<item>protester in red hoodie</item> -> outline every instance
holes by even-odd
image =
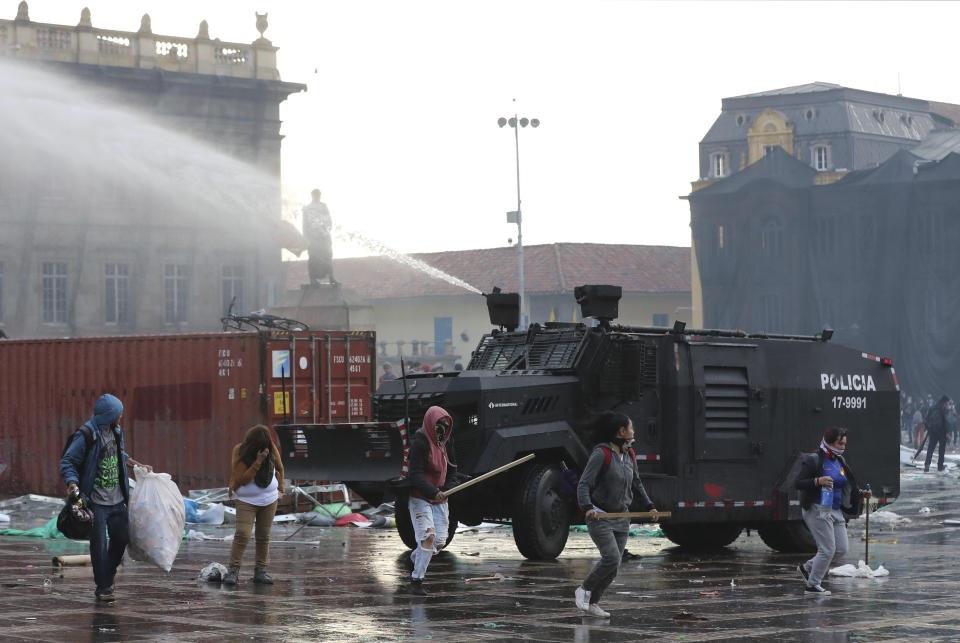
[[[411,577],[410,590],[413,595],[427,596],[422,584],[431,557],[446,545],[449,524],[449,514],[446,495],[440,489],[446,482],[448,466],[453,467],[448,457],[446,446],[452,432],[452,418],[442,407],[432,406],[426,412],[422,428],[415,433],[411,441],[409,472],[410,493],[409,509],[418,547],[410,554],[414,567]]]

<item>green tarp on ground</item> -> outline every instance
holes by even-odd
[[[67,539],[57,528],[57,517],[53,517],[46,525],[28,530],[10,529],[0,529],[0,536],[12,536],[33,537],[49,539]]]

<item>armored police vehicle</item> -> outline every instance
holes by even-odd
[[[534,452],[535,459],[451,496],[451,538],[457,521],[470,525],[485,521],[510,521],[519,553],[531,559],[553,559],[563,551],[571,524],[583,521],[570,488],[585,464],[593,443],[582,425],[591,412],[613,408],[631,417],[635,431],[634,451],[645,486],[659,510],[673,513],[661,523],[665,536],[678,545],[691,548],[725,547],[745,529],[755,529],[769,546],[780,551],[808,551],[816,547],[802,520],[795,480],[801,453],[815,451],[825,428],[846,426],[850,433],[849,461],[861,486],[869,482],[880,505],[893,501],[899,493],[899,389],[892,361],[829,342],[832,330],[809,336],[688,329],[678,322],[673,328],[615,325],[621,288],[614,286],[581,286],[574,291],[584,316],[595,324],[551,322],[516,331],[520,298],[507,292],[486,295],[492,323],[502,326],[482,338],[464,372],[415,375],[383,383],[374,396],[376,422],[345,425],[293,425],[277,427],[290,478],[342,480],[374,505],[396,494],[399,533],[408,547],[416,546],[402,491],[407,440],[431,405],[443,406],[454,418],[453,455],[460,472],[476,476]]]

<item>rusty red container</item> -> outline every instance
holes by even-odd
[[[59,473],[59,461],[66,438],[91,416],[94,403],[103,392],[115,395],[124,403],[123,426],[127,453],[158,471],[170,473],[184,494],[190,489],[226,486],[229,478],[231,449],[253,424],[362,422],[371,419],[371,399],[375,386],[375,333],[366,331],[307,331],[267,333],[251,332],[124,336],[0,341],[0,455],[8,465],[0,475],[0,494],[38,493],[58,496],[65,491]]]

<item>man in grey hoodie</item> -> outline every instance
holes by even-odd
[[[592,429],[597,441],[577,486],[577,503],[585,512],[589,534],[601,553],[601,559],[574,594],[577,607],[591,616],[609,618],[610,614],[599,607],[598,603],[603,593],[617,575],[629,532],[630,518],[600,518],[603,513],[629,512],[634,493],[639,494],[640,504],[647,511],[657,512],[642,484],[630,444],[634,435],[632,421],[624,414],[612,411],[605,411],[598,415],[592,423]]]

